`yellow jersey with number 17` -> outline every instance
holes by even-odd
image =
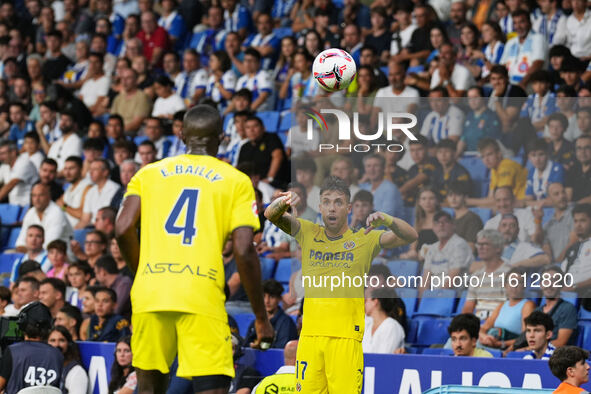
[[[258,230],[259,224],[253,186],[248,177],[228,164],[210,156],[185,154],[155,162],[141,169],[129,182],[125,196],[138,195],[141,201],[140,234],[140,253],[139,264],[131,292],[131,300],[134,313],[168,311],[202,314],[226,321],[224,286],[225,282],[222,252],[224,244],[234,229],[245,226]]]
[[[364,235],[364,230],[356,231],[349,229],[341,236],[335,239],[328,237],[323,226],[299,218],[300,228],[294,237],[300,245],[302,253],[302,283],[305,290],[301,336],[322,336],[354,339],[359,341],[363,339],[365,316],[364,291],[365,280],[364,275],[368,273],[372,261],[381,250],[380,237],[385,231],[374,230]]]

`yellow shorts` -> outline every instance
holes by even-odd
[[[297,350],[296,373],[296,392],[306,394],[314,393],[347,394],[361,394],[363,379],[363,353],[361,341],[345,338],[310,336],[302,336],[299,341]]]
[[[187,378],[197,376],[226,375],[234,378],[234,369],[230,329],[227,323],[204,315],[176,312],[146,312],[132,314],[133,335],[131,341],[131,345],[133,356],[132,366],[145,370],[157,370],[163,373],[168,373],[171,364],[178,352],[178,366],[177,376]]]

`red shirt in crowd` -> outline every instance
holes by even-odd
[[[164,52],[169,48],[170,44],[168,34],[166,30],[159,25],[154,32],[150,36],[142,30],[138,33],[137,37],[142,41],[143,45],[143,53],[147,60],[151,63],[154,48],[162,48]]]

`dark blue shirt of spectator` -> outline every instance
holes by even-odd
[[[89,332],[88,340],[99,342],[115,342],[124,337],[130,334],[129,323],[126,319],[119,315],[114,314],[117,303],[117,297],[115,292],[109,288],[100,288],[95,295],[95,313],[90,317]]]
[[[17,143],[19,149],[21,148],[24,142],[24,138],[26,133],[31,131],[35,131],[35,127],[32,121],[26,119],[26,113],[24,104],[16,102],[10,105],[9,110],[9,115],[11,124],[9,131],[9,139]]]

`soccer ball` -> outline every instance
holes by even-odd
[[[313,65],[313,76],[316,82],[326,91],[331,92],[346,89],[354,79],[356,74],[356,65],[354,60],[350,54],[344,50],[337,48],[331,48],[320,53],[315,59]]]

